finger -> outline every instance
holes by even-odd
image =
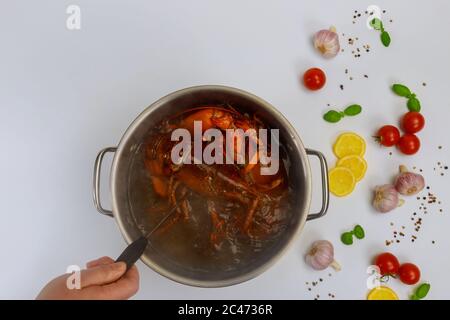
[[[118,280],[126,271],[126,264],[123,262],[113,263],[104,265],[100,265],[92,268],[86,269],[81,271],[81,287],[84,288],[93,285],[101,285],[111,283]]]
[[[98,258],[98,259],[87,262],[86,266],[88,269],[91,268],[98,266],[103,265],[114,263],[114,260],[111,258],[107,256],[102,256],[104,257]]]
[[[101,295],[108,299],[118,299],[122,300],[124,299],[128,299],[134,295],[135,295],[139,288],[139,273],[137,267],[134,265],[119,279],[113,283],[102,286],[103,294]]]

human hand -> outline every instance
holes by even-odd
[[[112,300],[127,299],[131,297],[138,291],[139,285],[139,273],[135,265],[126,272],[126,264],[122,262],[115,263],[110,257],[103,257],[96,260],[88,262],[85,269],[80,272],[80,289],[69,289],[67,286],[67,278],[72,274],[65,274],[58,277],[49,282],[41,291],[36,299],[43,300]]]

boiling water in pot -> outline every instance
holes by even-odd
[[[285,228],[290,219],[292,192],[288,183],[288,175],[289,159],[281,144],[280,149],[279,168],[277,174],[270,176],[260,176],[260,163],[250,166],[247,158],[244,164],[174,164],[170,158],[170,152],[176,142],[171,141],[171,132],[177,128],[186,128],[192,131],[191,122],[199,120],[207,127],[212,126],[220,130],[232,127],[261,128],[266,126],[256,116],[244,115],[234,110],[221,107],[208,107],[189,110],[150,129],[145,139],[136,150],[129,167],[128,198],[132,216],[144,235],[150,230],[176,205],[176,211],[150,238],[151,246],[149,250],[154,250],[173,263],[195,271],[230,270],[247,265],[254,261],[274,244]],[[202,147],[206,146],[209,142],[203,142]]]

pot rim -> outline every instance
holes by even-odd
[[[302,215],[298,224],[295,230],[290,236],[287,242],[282,249],[272,256],[268,261],[247,273],[231,278],[223,280],[200,280],[182,276],[162,268],[145,255],[140,258],[143,262],[157,273],[169,279],[182,284],[196,287],[213,288],[230,286],[245,282],[254,278],[261,274],[275,264],[289,249],[304,227],[310,208],[312,189],[311,169],[306,150],[298,134],[295,129],[287,119],[272,105],[258,96],[240,89],[232,87],[220,85],[201,85],[197,86],[193,86],[178,90],[168,94],[159,99],[143,110],[128,127],[120,140],[112,162],[110,180],[113,216],[125,240],[129,245],[133,240],[125,226],[125,219],[118,210],[117,184],[115,183],[118,163],[124,148],[123,147],[132,136],[136,128],[147,116],[169,101],[180,96],[196,91],[213,90],[220,90],[245,97],[271,112],[282,124],[288,131],[299,155],[304,164],[303,169],[303,174],[305,178],[305,193],[306,197],[302,207],[297,209]]]

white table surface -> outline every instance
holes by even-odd
[[[116,145],[130,122],[148,105],[164,95],[178,89],[198,84],[224,84],[248,90],[272,103],[293,123],[306,146],[324,152],[331,167],[335,160],[331,150],[331,144],[340,132],[348,130],[360,133],[367,141],[368,173],[352,195],[341,199],[332,197],[327,217],[308,223],[286,255],[272,268],[255,279],[233,287],[214,289],[193,288],[175,283],[160,276],[139,262],[141,287],[136,299],[168,298],[313,299],[318,293],[325,300],[331,292],[338,299],[364,299],[366,295],[366,269],[374,255],[387,249],[404,261],[409,260],[421,266],[423,281],[429,281],[433,287],[428,298],[449,298],[450,243],[447,232],[450,221],[448,174],[442,177],[432,170],[438,161],[450,163],[448,139],[450,110],[449,100],[450,46],[448,41],[450,2],[445,0],[421,1],[283,1],[239,0],[217,1],[121,1],[113,0],[16,1],[0,2],[0,138],[2,149],[0,160],[0,249],[1,255],[0,298],[33,298],[47,281],[61,273],[71,264],[80,264],[103,255],[117,256],[126,245],[114,221],[97,213],[92,202],[92,173],[95,156],[101,148]],[[424,218],[418,241],[411,243],[411,214],[418,206],[416,199],[408,199],[404,206],[386,215],[377,214],[370,206],[373,186],[388,182],[401,163],[423,168],[427,182],[442,202],[441,206],[435,205]],[[389,85],[398,81],[412,87],[422,101],[427,126],[420,134],[423,146],[418,156],[406,157],[393,150],[380,149],[370,137],[380,125],[395,122],[406,109],[403,100],[390,93]],[[332,60],[323,60],[311,47],[311,37],[314,32],[334,24],[340,32],[359,37],[359,44],[369,43],[372,51],[358,59],[351,55],[346,39],[340,38],[345,51]],[[328,271],[314,272],[303,261],[304,254],[313,240],[331,239],[343,270],[329,278]],[[386,9],[386,27],[391,33],[392,43],[389,48],[382,47],[375,32],[365,27],[365,18],[352,23],[353,10],[363,11],[372,3]],[[339,107],[358,102],[365,108],[360,116],[331,125],[320,118],[327,109],[327,103]],[[318,93],[307,92],[298,82],[298,76],[311,66],[323,67],[329,77],[326,87]],[[365,226],[367,237],[350,247],[341,244],[338,236],[356,223]],[[66,7],[75,3],[81,7],[81,31],[66,30]],[[384,240],[393,237],[390,222],[407,226],[407,238],[400,243],[386,248]],[[314,176],[313,208],[317,209],[320,201],[318,166],[312,161]],[[389,284],[404,300],[412,288],[391,280]],[[304,283],[325,279],[309,293]]]

